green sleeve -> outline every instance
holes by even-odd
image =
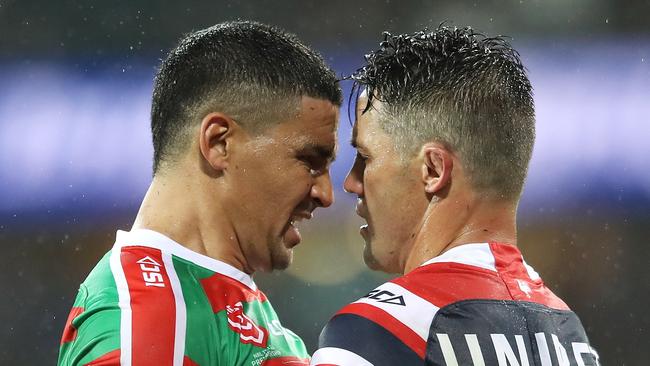
[[[106,362],[101,365],[110,365],[114,363],[108,361],[114,359],[119,366],[120,328],[120,311],[117,301],[88,301],[87,297],[88,291],[83,284],[76,299],[71,313],[74,317],[66,326],[60,350],[58,366],[71,366],[84,365],[99,359]]]

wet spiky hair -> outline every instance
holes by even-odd
[[[437,88],[451,89],[470,78],[476,78],[500,68],[505,72],[502,76],[517,86],[523,98],[531,98],[532,90],[519,54],[503,36],[487,37],[469,27],[459,28],[441,25],[434,31],[424,30],[409,34],[392,35],[388,32],[383,32],[384,39],[380,44],[379,49],[366,55],[367,64],[349,77],[355,81],[356,91],[361,86],[365,86],[368,96],[368,104],[363,110],[367,110],[375,97],[387,103],[397,103]]]
[[[351,99],[365,89],[368,103],[360,108],[364,114],[372,107],[375,100],[382,103],[380,122],[383,129],[392,136],[398,149],[405,155],[416,152],[428,140],[442,143],[460,156],[475,188],[505,198],[518,197],[522,189],[532,151],[535,133],[532,88],[517,51],[502,37],[487,37],[468,27],[460,28],[441,25],[436,29],[398,35],[384,32],[378,49],[364,56],[368,63],[349,77],[355,82]]]

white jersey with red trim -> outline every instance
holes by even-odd
[[[599,365],[598,354],[590,345],[579,319],[564,302],[548,289],[533,268],[526,264],[517,248],[511,245],[498,243],[478,243],[458,246],[428,261],[408,274],[383,284],[360,299],[342,308],[328,323],[321,333],[318,351],[312,356],[311,365],[445,365],[449,366],[466,365],[568,366]]]

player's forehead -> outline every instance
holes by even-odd
[[[379,108],[381,108],[380,102],[375,99],[372,101],[372,105],[368,107],[368,99],[365,91],[360,94],[357,100],[356,106],[355,121],[352,130],[351,142],[354,147],[363,146],[367,145],[367,140],[372,137],[373,129],[377,127],[377,123]]]

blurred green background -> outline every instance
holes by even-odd
[[[279,25],[293,32],[320,51],[340,76],[349,73],[364,62],[362,56],[376,45],[383,31],[409,32],[446,23],[459,26],[469,25],[490,35],[507,34],[521,54],[535,88],[539,134],[519,216],[520,247],[526,257],[551,287],[578,313],[604,365],[646,365],[650,359],[648,336],[650,292],[650,166],[650,2],[641,0],[621,2],[611,0],[545,1],[192,1],[179,2],[123,1],[0,1],[0,244],[5,249],[1,259],[0,285],[5,296],[0,306],[0,365],[54,365],[62,329],[78,287],[99,258],[112,246],[116,229],[129,229],[150,179],[149,99],[156,65],[182,34],[226,20],[251,19]],[[339,188],[353,157],[348,143],[350,127],[345,105],[341,113],[340,152],[331,174],[337,187],[335,205],[327,210],[317,210],[315,219],[303,226],[303,243],[296,248],[294,264],[287,272],[255,275],[256,280],[272,301],[284,325],[301,335],[312,352],[323,324],[339,308],[391,277],[366,270],[361,259],[362,241],[357,233],[361,222],[353,213],[354,199]]]

